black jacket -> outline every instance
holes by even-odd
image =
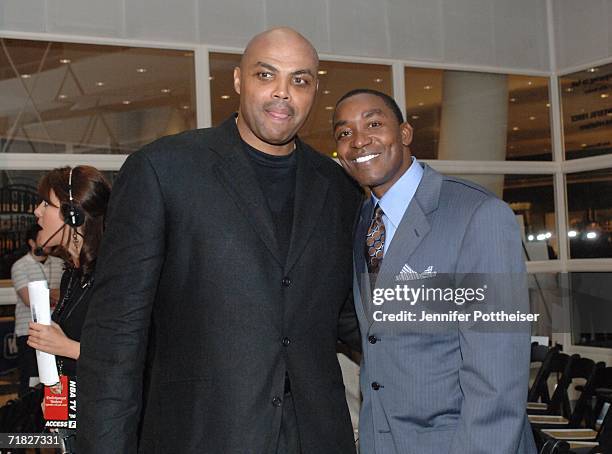
[[[285,372],[290,378],[303,454],[338,454],[354,452],[353,435],[335,348],[338,337],[359,344],[354,308],[348,297],[352,284],[352,230],[362,194],[337,164],[299,142],[293,229],[287,261],[279,261],[273,222],[248,157],[243,153],[233,117],[217,128],[190,131],[158,140],[128,158],[113,188],[105,233],[97,264],[92,299],[83,333],[79,366],[79,410],[78,453],[136,453],[153,453],[273,454],[279,432]],[[151,352],[150,378],[140,440],[137,434],[142,401],[142,379],[148,340],[154,334],[155,342]]]

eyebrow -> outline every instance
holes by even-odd
[[[269,70],[274,72],[278,72],[278,68],[274,66],[264,62],[258,61],[255,66],[258,66],[263,67]],[[314,73],[309,69],[301,69],[295,71],[290,74],[293,75],[300,75],[307,74],[313,77],[314,77]]]
[[[384,110],[377,108],[376,109],[372,109],[363,113],[362,117],[366,119],[378,114],[379,115],[385,116]],[[348,123],[346,120],[340,120],[336,122],[335,122],[333,126],[334,131],[335,129]]]
[[[365,112],[362,115],[363,118],[369,118],[377,114],[382,115],[384,116],[384,112],[380,109],[376,108]]]

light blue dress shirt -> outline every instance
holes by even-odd
[[[423,168],[413,155],[412,162],[409,168],[391,188],[379,200],[373,193],[371,194],[373,206],[379,204],[383,211],[383,222],[385,226],[385,235],[384,254],[386,254],[388,248],[405,212],[413,198],[419,185],[423,175]]]

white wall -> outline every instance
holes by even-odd
[[[564,69],[585,64],[612,57],[612,0],[553,0],[555,39],[557,62],[557,69],[561,71]]]
[[[545,0],[236,0],[35,0],[0,0],[0,30],[88,36],[98,36],[159,41],[199,43],[221,46],[243,47],[252,35],[273,25],[288,25],[296,28],[312,40],[321,53],[377,57],[532,70],[549,70],[546,6]]]

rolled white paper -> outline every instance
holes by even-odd
[[[46,281],[33,281],[28,284],[28,289],[32,318],[34,322],[46,325],[51,325],[51,317],[49,291]],[[56,363],[54,355],[42,351],[36,350],[37,361],[40,380],[43,384],[49,386],[54,385],[59,382],[59,377]]]

